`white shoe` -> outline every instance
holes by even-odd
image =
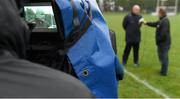
[[[139,64],[134,64],[135,67],[139,67]]]

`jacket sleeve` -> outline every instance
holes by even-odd
[[[119,64],[119,61],[117,55],[115,60],[116,62],[115,61],[116,64],[116,68],[115,66],[116,70],[116,75],[117,81],[123,80],[124,76],[124,70],[123,65]]]
[[[158,21],[156,22],[148,22],[145,24],[151,27],[157,27],[157,26],[159,22]]]
[[[123,28],[126,30],[128,23],[128,16],[126,16],[123,21]]]
[[[139,21],[139,27],[141,27],[143,23],[144,22],[140,22],[141,19],[143,19],[143,16],[140,16]]]

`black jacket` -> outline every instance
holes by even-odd
[[[147,25],[152,27],[156,27],[156,44],[159,46],[170,46],[171,42],[170,29],[170,23],[168,18],[167,17],[164,17],[160,18],[160,20],[156,22],[147,22]]]
[[[20,15],[23,17],[24,17],[24,9],[23,9],[25,4],[29,2],[31,0],[15,0],[18,8],[19,10]]]
[[[25,58],[25,52],[27,47],[29,34],[28,29],[26,25],[21,19],[20,17],[15,3],[14,0],[0,0],[0,11],[1,15],[0,22],[0,97],[3,98],[3,97],[8,98],[27,98],[25,97],[32,98],[52,98],[57,97],[64,98],[68,97],[69,98],[73,97],[74,98],[78,98],[82,97],[91,98],[92,96],[88,89],[79,81],[76,79],[68,75],[58,71],[47,68],[47,67],[32,63],[23,59]]]
[[[142,17],[143,16],[132,14],[134,13],[131,13],[126,16],[125,17],[123,21],[123,27],[126,32],[126,42],[140,42],[141,38],[141,33],[140,26],[141,28],[141,23],[139,23],[139,21]]]
[[[81,82],[74,78],[66,74],[46,67],[23,60],[18,59],[10,53],[8,51],[4,51],[0,56],[0,97],[7,98],[91,98],[92,96],[90,92]]]

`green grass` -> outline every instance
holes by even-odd
[[[142,27],[142,39],[140,51],[140,67],[137,68],[133,67],[133,63],[132,58],[133,60],[132,54],[130,55],[128,63],[126,67],[126,69],[142,79],[147,81],[153,86],[159,89],[168,95],[173,98],[180,98],[180,44],[180,15],[176,15],[178,16],[169,17],[171,22],[171,28],[172,44],[169,56],[170,60],[169,74],[167,77],[163,77],[159,75],[160,68],[160,64],[157,55],[156,47],[155,42],[155,30],[156,29],[145,26]],[[160,98],[163,96],[160,96],[150,90],[144,86],[135,81],[130,77],[126,75],[124,80],[120,82],[119,90],[120,94],[120,97],[127,98],[145,98],[143,97],[150,98]],[[108,23],[109,27],[115,31],[117,36],[118,55],[120,60],[122,59],[122,56],[125,45],[125,34],[123,29],[122,28],[122,21],[125,15],[126,14],[114,13],[104,13],[106,19]],[[149,21],[156,21],[158,18],[154,16],[148,15],[144,15],[145,19]]]

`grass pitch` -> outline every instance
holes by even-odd
[[[160,90],[172,98],[180,98],[180,15],[178,15],[176,16],[169,17],[171,22],[171,30],[172,44],[171,49],[169,54],[170,64],[169,69],[169,73],[167,77],[163,77],[159,75],[160,67],[161,69],[160,64],[157,55],[157,50],[155,42],[155,28],[148,27],[146,26],[142,26],[142,34],[140,52],[140,67],[135,67],[133,66],[133,62],[132,51],[127,65],[125,68],[127,68],[126,69],[140,78],[146,81],[154,87]],[[120,97],[125,98],[162,98],[162,96],[152,91],[143,85],[139,83],[129,76],[126,75],[124,80],[120,82],[119,87],[119,89]],[[110,28],[113,29],[116,33],[117,37],[118,55],[120,60],[122,60],[122,55],[124,50],[125,44],[125,35],[124,31],[122,27],[122,21],[125,15],[126,14],[116,13],[104,13],[105,17]],[[159,19],[155,16],[147,15],[143,15],[146,20],[149,21],[155,21]]]

